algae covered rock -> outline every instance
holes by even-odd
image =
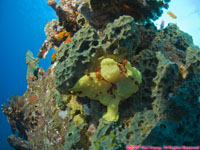
[[[36,73],[39,67],[38,62],[39,64],[39,59],[38,58],[34,58],[33,54],[29,49],[26,53],[26,58],[25,56],[26,60],[26,63],[28,66],[26,77],[28,81],[28,77],[32,77],[36,76]]]
[[[89,68],[90,64],[91,64],[92,54],[96,52],[98,45],[98,37],[97,33],[93,28],[89,26],[80,30],[75,34],[73,39],[71,42],[64,44],[61,45],[56,55],[56,59],[58,62],[58,64],[56,68],[55,85],[63,94],[65,92],[67,88],[73,87],[76,81],[80,78],[87,68]]]
[[[135,20],[137,22],[143,23],[150,22],[157,19],[161,16],[163,12],[163,8],[168,8],[168,4],[171,0],[164,0],[160,1],[156,0],[138,0],[130,1],[124,0],[126,1],[118,0],[88,0],[83,2],[86,2],[78,7],[80,12],[92,26],[96,28],[100,28],[105,27],[107,23],[113,22],[114,20],[120,16],[127,15],[132,16]]]
[[[133,18],[129,16],[122,16],[116,19],[114,23],[108,24],[106,28],[103,33],[99,34],[93,27],[89,26],[85,27],[81,29],[74,35],[73,40],[68,43],[61,45],[56,55],[56,59],[58,63],[56,68],[55,85],[59,91],[63,93],[68,89],[73,87],[77,81],[77,80],[81,78],[86,70],[93,71],[97,71],[97,66],[100,62],[101,59],[107,57],[122,58],[121,60],[125,59],[124,56],[130,57],[133,52],[133,48],[136,47],[138,39],[138,33],[136,27],[135,27]]]
[[[198,47],[196,46],[191,46],[187,48],[186,51],[186,64],[189,71],[190,69],[192,73],[193,72],[197,78],[200,78],[200,59],[199,55],[200,57],[200,52]],[[191,74],[187,75],[190,76],[194,76]]]
[[[40,78],[42,78],[43,74],[44,74],[44,70],[40,67],[39,68],[38,62],[39,64],[39,60],[38,58],[34,58],[33,54],[29,49],[26,53],[25,60],[26,58],[26,64],[28,65],[27,69],[26,78],[29,85],[30,83],[31,82],[37,80]]]
[[[123,15],[125,16],[121,16],[112,23],[109,23],[106,27],[104,31],[104,41],[112,43],[114,43],[109,47],[104,48],[109,50],[107,51],[111,51],[113,49],[110,47],[114,47],[114,44],[118,44],[120,47],[119,48],[115,46],[116,48],[110,53],[118,54],[122,54],[126,52],[127,49],[129,55],[132,55],[133,53],[133,49],[137,47],[139,40],[139,34],[137,29],[135,23],[134,19],[130,16],[129,16]],[[122,49],[120,52],[120,48],[125,48],[124,49],[126,50],[122,51]],[[106,44],[105,45],[106,47]]]
[[[191,36],[188,34],[184,32],[179,30],[179,27],[175,24],[171,23],[164,29],[164,34],[166,39],[167,37],[170,41],[172,45],[173,44],[176,48],[180,50],[185,51],[188,46],[193,44],[193,40]]]

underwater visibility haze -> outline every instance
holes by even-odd
[[[8,149],[27,150],[39,149],[58,150],[62,149],[69,150],[73,149],[86,150],[117,150],[130,149],[130,145],[139,146],[156,146],[162,148],[166,146],[192,146],[197,148],[200,144],[200,50],[200,19],[199,0],[86,0],[33,0],[13,0],[9,1],[1,0],[0,4],[1,60],[1,71],[0,78],[1,82],[0,99],[2,106],[0,126],[0,150]]]

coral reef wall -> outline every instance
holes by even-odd
[[[45,73],[38,65],[38,59],[33,57],[32,53],[29,50],[26,55],[28,88],[23,96],[14,96],[7,106],[2,106],[2,111],[6,115],[14,133],[16,132],[19,137],[12,135],[8,137],[8,141],[14,148],[28,150],[32,149],[65,150],[118,150],[126,149],[126,145],[163,146],[167,145],[188,146],[192,146],[199,145],[200,141],[200,49],[193,44],[192,37],[179,29],[177,25],[173,24],[169,24],[166,28],[158,30],[151,21],[157,19],[162,13],[162,8],[168,8],[169,0],[137,0],[133,1],[123,0],[93,0],[79,1],[73,0],[69,1],[65,0],[60,1],[61,5],[57,4],[55,0],[49,0],[48,4],[57,12],[58,20],[52,20],[46,25],[45,30],[47,37],[37,56],[44,59],[49,50],[53,47],[55,52],[52,56],[52,63]],[[94,91],[84,95],[83,91],[88,91],[88,89],[77,90],[77,87],[94,87]],[[104,114],[109,111],[111,116],[118,114],[120,115],[113,120],[105,119]],[[106,72],[102,66],[102,62],[109,59],[111,63],[107,62],[108,76],[102,74]],[[82,82],[84,76],[88,81],[92,81],[96,87]],[[124,96],[120,91],[134,91],[128,96]],[[110,108],[110,106],[115,106],[115,99],[120,98],[117,107]],[[103,101],[105,94],[109,97],[108,102]],[[133,71],[132,65],[138,71]],[[93,94],[98,92],[98,96]],[[99,92],[95,90],[99,88]]]

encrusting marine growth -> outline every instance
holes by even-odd
[[[93,72],[83,76],[75,85],[71,90],[75,92],[79,93],[79,96],[86,96],[90,98],[91,99],[95,99],[99,101],[104,105],[107,106],[107,113],[102,117],[107,121],[117,121],[119,117],[118,110],[119,105],[120,101],[126,99],[132,95],[133,93],[137,92],[139,88],[139,84],[142,82],[142,78],[141,74],[136,68],[132,67],[131,66],[130,61],[129,63],[126,59],[123,64],[120,64],[110,58],[106,58],[101,61],[101,66],[100,75],[99,72]]]

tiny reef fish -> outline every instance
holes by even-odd
[[[63,31],[59,33],[58,33],[56,37],[57,39],[61,39],[65,37],[70,35],[70,32]]]
[[[75,14],[78,15],[80,13],[77,11],[75,11]]]
[[[170,11],[168,11],[167,14],[174,19],[178,18],[177,17],[175,14]]]
[[[127,4],[123,4],[119,6],[119,9],[123,12],[128,13],[126,14],[134,16],[136,20],[141,18],[142,17],[140,13],[139,13],[128,5]]]
[[[63,5],[65,4],[64,0],[60,0],[59,3]]]
[[[54,52],[51,57],[51,60],[54,61],[55,61],[56,53],[57,52]]]
[[[164,20],[162,20],[160,25],[160,29],[163,29],[165,25],[165,24]]]
[[[64,36],[69,36],[71,32],[65,32]]]
[[[71,41],[72,39],[72,37],[67,38],[64,42],[65,43],[67,43]]]
[[[63,32],[61,32],[57,34],[56,38],[58,39],[62,39],[63,38],[65,33]]]

